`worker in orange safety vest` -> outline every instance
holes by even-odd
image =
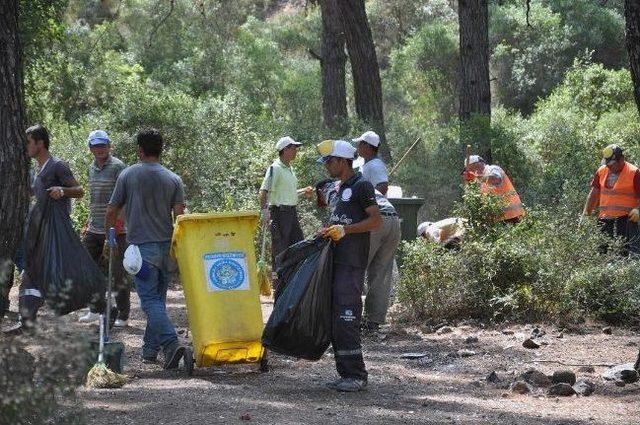
[[[496,165],[492,165],[486,164],[485,160],[479,155],[470,155],[465,162],[465,170],[463,173],[463,179],[467,182],[478,179],[482,193],[495,195],[503,197],[505,203],[502,214],[498,221],[513,223],[517,223],[526,214],[520,198],[511,181],[502,168]]]
[[[625,240],[624,254],[639,252],[638,247],[638,222],[640,218],[640,172],[638,168],[625,160],[623,149],[615,143],[604,148],[602,164],[596,172],[591,184],[591,190],[589,194],[583,211],[583,215],[591,215],[594,210],[598,209],[598,221],[603,232],[612,237],[621,237]]]

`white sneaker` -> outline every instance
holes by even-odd
[[[128,320],[117,319],[114,323],[113,327],[123,328],[128,326]]]
[[[99,320],[100,316],[99,314],[90,311],[85,314],[85,315],[80,317],[78,320],[81,323],[91,323]]]

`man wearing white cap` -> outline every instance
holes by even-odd
[[[362,177],[361,173],[354,173],[352,166],[356,150],[350,143],[342,140],[326,140],[316,146],[320,155],[319,162],[323,163],[331,178],[338,180],[338,187],[330,218],[330,225],[320,230],[320,234],[331,239],[335,242],[333,257],[332,317],[332,343],[339,379],[326,385],[330,388],[344,392],[355,392],[366,388],[368,376],[363,359],[360,334],[360,325],[362,314],[362,293],[369,252],[370,232],[380,227],[381,221],[379,208],[376,202],[373,185]]]
[[[83,244],[96,263],[99,264],[103,253],[105,242],[105,214],[118,177],[126,166],[121,160],[111,155],[111,144],[108,134],[102,130],[93,130],[88,137],[88,146],[95,159],[89,166],[88,173],[88,181],[90,197],[89,216],[86,231],[83,238]],[[116,223],[116,238],[118,247],[113,265],[114,279],[114,285],[116,292],[116,305],[118,310],[114,326],[123,328],[127,325],[130,309],[130,288],[128,282],[125,278],[122,262],[122,257],[126,247],[126,231],[122,213]],[[95,306],[94,310],[79,318],[79,322],[93,322],[99,319],[98,311],[103,308],[104,300],[100,300],[99,304]]]
[[[465,169],[463,172],[463,180],[467,182],[479,180],[481,192],[485,194],[490,194],[502,197],[504,201],[503,213],[497,220],[512,223],[517,223],[525,214],[525,210],[518,194],[510,179],[502,168],[496,165],[492,165],[486,164],[485,160],[478,155],[470,155],[465,162]]]
[[[399,217],[394,207],[386,198],[389,180],[386,165],[377,155],[380,142],[379,136],[374,131],[368,131],[352,141],[357,142],[357,151],[359,156],[363,158],[365,162],[362,168],[362,176],[376,188],[376,198],[382,218],[382,225],[377,230],[371,232],[369,256],[367,271],[367,287],[365,303],[365,314],[366,320],[363,326],[365,331],[374,333],[378,331],[380,325],[384,323],[389,304],[392,282],[392,272],[395,254],[401,238],[401,229]]]
[[[380,143],[380,139],[377,133],[372,131],[368,131],[352,141],[357,143],[357,149],[358,155],[364,159],[365,161],[361,171],[364,178],[373,184],[374,188],[386,196],[387,193],[389,180],[387,168],[383,161],[377,155]]]
[[[270,224],[272,239],[272,263],[274,272],[276,268],[275,257],[291,245],[304,239],[296,209],[299,193],[310,195],[314,192],[310,186],[299,191],[297,178],[291,165],[297,154],[297,150],[301,143],[297,142],[292,138],[287,136],[279,139],[275,146],[279,156],[266,171],[260,190],[261,219],[264,225]],[[274,289],[274,296],[278,298],[279,292],[278,283],[274,273],[273,285]]]

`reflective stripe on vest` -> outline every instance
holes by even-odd
[[[601,166],[596,173],[600,184],[599,211],[598,218],[615,218],[625,216],[640,204],[640,197],[636,194],[634,184],[634,178],[638,168],[626,161],[625,164],[612,188],[606,188],[606,184],[609,174],[609,169],[605,166]]]
[[[484,193],[491,193],[495,195],[500,196],[504,199],[506,205],[503,209],[503,214],[499,220],[502,221],[524,216],[525,212],[523,205],[519,196],[508,176],[503,172],[502,183],[500,186],[492,186],[485,182],[483,183],[481,188]]]

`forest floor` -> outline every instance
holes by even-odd
[[[522,343],[530,334],[535,325],[509,325],[490,327],[471,325],[452,326],[449,333],[435,332],[425,327],[392,325],[376,336],[364,338],[365,360],[370,374],[368,390],[359,393],[341,394],[325,388],[323,383],[336,378],[334,363],[330,350],[319,362],[310,362],[273,354],[269,357],[270,371],[262,374],[255,365],[234,365],[212,368],[196,368],[190,379],[179,371],[163,371],[159,365],[142,363],[139,356],[145,322],[136,295],[132,293],[132,317],[128,328],[114,331],[113,340],[124,342],[126,347],[125,373],[132,378],[122,389],[105,390],[79,389],[79,395],[86,408],[87,423],[92,425],[175,424],[195,425],[219,423],[302,424],[523,424],[576,424],[621,425],[640,424],[640,385],[636,383],[620,387],[602,378],[605,365],[627,363],[635,360],[640,342],[640,334],[628,329],[614,328],[611,335],[604,334],[599,326],[586,324],[570,329],[560,330],[549,324],[538,326],[547,333],[539,339],[545,344],[534,350],[523,348]],[[506,387],[521,373],[531,368],[550,374],[557,370],[568,369],[596,384],[592,396],[551,397],[538,387],[528,394],[515,394]],[[187,317],[182,291],[171,290],[168,295],[168,309],[181,337],[188,343]],[[78,324],[74,313],[63,319],[80,332],[95,333],[94,326]],[[486,380],[487,376],[494,371],[507,383],[499,386]],[[267,319],[273,303],[263,298],[263,315]],[[593,371],[580,373],[578,365],[596,365]],[[409,353],[418,358],[402,358]]]

